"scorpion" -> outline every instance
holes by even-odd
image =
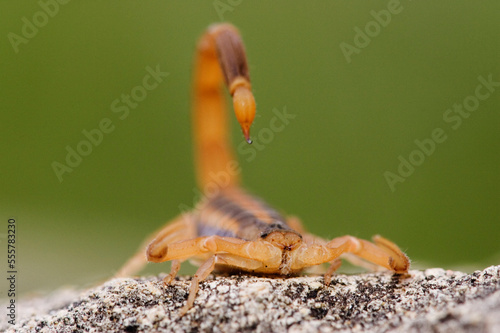
[[[331,263],[324,276],[324,284],[329,285],[343,258],[361,266],[366,265],[371,268],[382,267],[398,274],[408,273],[410,262],[408,257],[392,242],[378,235],[374,236],[372,242],[347,235],[335,238],[329,241],[306,232],[298,218],[293,216],[284,216],[260,199],[248,193],[240,187],[239,170],[227,171],[237,165],[229,141],[224,84],[231,95],[235,114],[247,143],[251,143],[250,129],[256,113],[256,103],[252,92],[246,53],[239,31],[231,24],[216,24],[209,27],[197,43],[194,78],[193,125],[197,182],[201,189],[216,185],[216,190],[204,196],[192,211],[180,214],[147,239],[141,248],[118,272],[115,276],[119,277],[130,276],[141,270],[147,262],[159,263],[171,260],[171,272],[162,280],[167,285],[173,282],[182,263],[188,259],[199,266],[191,281],[187,303],[179,310],[181,316],[193,307],[200,283],[214,270],[246,271],[250,273],[288,276],[297,274],[305,269],[326,263]],[[221,173],[225,175],[225,183],[215,179]]]

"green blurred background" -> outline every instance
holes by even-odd
[[[191,206],[195,195],[189,112],[193,53],[196,40],[209,24],[223,20],[234,23],[241,31],[247,49],[253,86],[258,106],[258,117],[252,129],[256,140],[261,130],[270,126],[274,108],[297,116],[281,131],[274,134],[250,162],[247,154],[240,157],[246,187],[283,211],[300,217],[311,232],[329,238],[346,234],[367,238],[380,233],[403,247],[417,268],[436,266],[468,270],[479,269],[500,262],[500,174],[500,86],[455,130],[442,119],[446,110],[474,93],[480,75],[500,81],[499,1],[402,1],[387,27],[372,31],[371,42],[346,60],[340,43],[354,44],[356,30],[375,20],[370,12],[386,9],[390,1],[176,1],[73,1],[59,5],[58,11],[44,23],[39,1],[10,1],[0,3],[0,78],[0,117],[1,155],[0,168],[1,268],[6,266],[7,218],[17,219],[17,250],[19,291],[49,290],[62,285],[87,285],[111,276],[149,233],[179,213],[179,204]],[[383,176],[386,171],[397,173],[400,155],[406,158],[417,148],[414,141],[428,139],[435,128],[443,128],[448,138],[402,183],[396,184],[394,193]],[[84,138],[82,131],[96,129],[103,118],[110,118],[115,127],[71,173],[64,174],[60,183],[51,166],[54,161],[65,163],[67,145],[74,149]],[[122,121],[111,109],[111,103],[142,83],[148,65],[170,74]],[[23,35],[23,16],[32,23],[35,16],[41,26],[35,36],[14,47],[8,36]],[[168,264],[152,264],[144,274],[168,270]],[[234,146],[244,140],[232,118]]]

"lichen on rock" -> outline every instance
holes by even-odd
[[[356,275],[336,275],[329,286],[325,286],[321,276],[287,278],[259,277],[243,275],[223,276],[212,276],[202,282],[193,308],[183,317],[178,317],[178,311],[185,303],[188,293],[190,277],[179,277],[170,286],[163,286],[162,276],[110,280],[102,285],[86,291],[66,290],[58,291],[46,297],[26,299],[18,302],[19,311],[17,325],[11,326],[2,318],[0,329],[9,332],[178,332],[286,332],[500,332],[500,266],[494,266],[470,274],[440,269],[428,269],[424,271],[410,271],[410,276],[406,278],[388,273],[371,273]]]

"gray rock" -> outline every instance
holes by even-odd
[[[0,329],[9,332],[207,332],[408,332],[500,332],[500,266],[494,266],[469,274],[441,269],[428,269],[424,271],[410,271],[410,277],[405,278],[385,273],[375,273],[356,275],[336,275],[328,288],[321,277],[269,278],[242,275],[210,277],[202,282],[194,307],[183,317],[178,317],[178,310],[186,301],[190,277],[176,279],[172,286],[164,286],[161,281],[162,276],[131,279],[115,279],[87,291],[61,290],[45,297],[20,300],[17,304],[17,321],[15,326],[9,325],[5,317],[1,318]],[[5,301],[0,305],[5,309]]]

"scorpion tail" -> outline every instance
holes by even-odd
[[[233,105],[236,116],[247,142],[251,144],[250,135],[250,127],[254,119],[256,110],[254,97],[252,93],[245,51],[241,38],[236,28],[229,24],[217,24],[210,27],[198,42],[197,47],[194,79],[193,128],[196,170],[198,184],[203,191],[210,183],[220,188],[235,186],[239,184],[239,166],[230,145],[226,106],[222,83],[225,82],[233,101]]]

